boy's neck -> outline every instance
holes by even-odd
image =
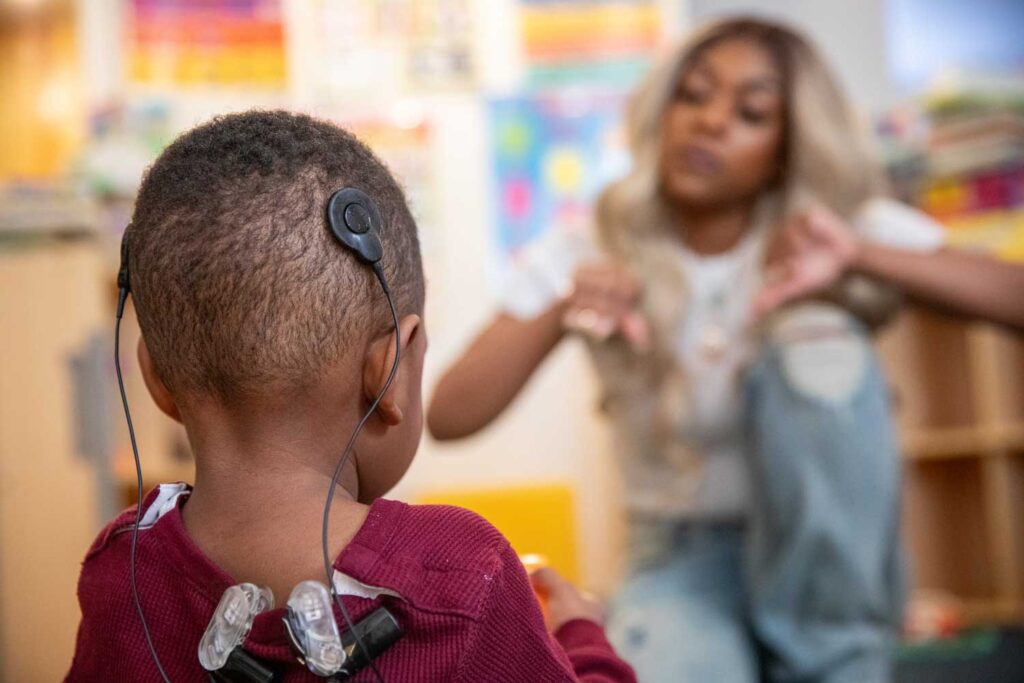
[[[313,401],[303,406],[291,403],[275,407],[249,405],[242,410],[207,405],[184,416],[196,460],[195,488],[182,512],[185,526],[201,550],[238,582],[246,581],[270,586],[281,605],[294,585],[305,579],[325,580],[321,546],[322,514],[333,470],[356,419],[343,419],[343,410],[324,410],[324,404]],[[366,517],[367,507],[358,503],[358,478],[353,454],[342,473],[331,510],[328,549],[332,559],[348,544]]]

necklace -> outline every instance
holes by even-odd
[[[710,301],[709,320],[698,333],[698,349],[701,356],[712,362],[717,362],[724,356],[730,342],[730,335],[724,319],[727,283],[719,287],[712,295]]]
[[[766,243],[767,227],[766,216],[771,212],[762,207],[755,218],[749,231],[735,248],[733,256],[737,261],[725,272],[704,273],[717,280],[709,295],[706,319],[696,333],[696,354],[709,363],[719,363],[737,341],[744,336],[748,322],[745,315],[736,316],[736,305],[730,306],[731,295],[743,297],[746,290],[752,286],[752,281],[757,279],[758,268]],[[729,308],[734,309],[730,315]]]

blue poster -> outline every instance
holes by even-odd
[[[493,204],[495,211],[496,241],[501,261],[505,263],[516,258],[525,245],[552,229],[587,230],[591,220],[593,203],[604,186],[626,172],[629,162],[621,122],[625,101],[622,95],[591,95],[584,97],[528,97],[493,100],[490,104],[491,147],[494,151],[494,181]]]

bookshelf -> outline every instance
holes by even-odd
[[[972,623],[1024,623],[1024,339],[986,325],[966,322],[911,308],[881,337],[880,348],[893,388],[894,410],[900,427],[904,462],[904,535],[910,552],[912,589],[937,590],[957,597],[963,604],[965,619]]]
[[[904,530],[911,557],[912,588],[950,593],[961,601],[965,618],[971,623],[1024,622],[1024,338],[996,328],[910,309],[881,338],[881,350],[894,391],[894,409],[901,429],[905,468]],[[1009,260],[1024,260],[1024,91],[1019,80],[975,73],[897,107],[878,123],[894,193],[901,199],[924,210],[946,226],[948,246],[983,251]],[[1006,296],[1023,296],[1024,292],[1007,292]]]

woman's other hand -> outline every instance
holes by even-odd
[[[769,256],[766,280],[754,302],[755,315],[762,316],[790,301],[820,292],[838,281],[854,264],[860,247],[858,239],[842,219],[828,209],[818,206],[793,220],[782,231]]]

